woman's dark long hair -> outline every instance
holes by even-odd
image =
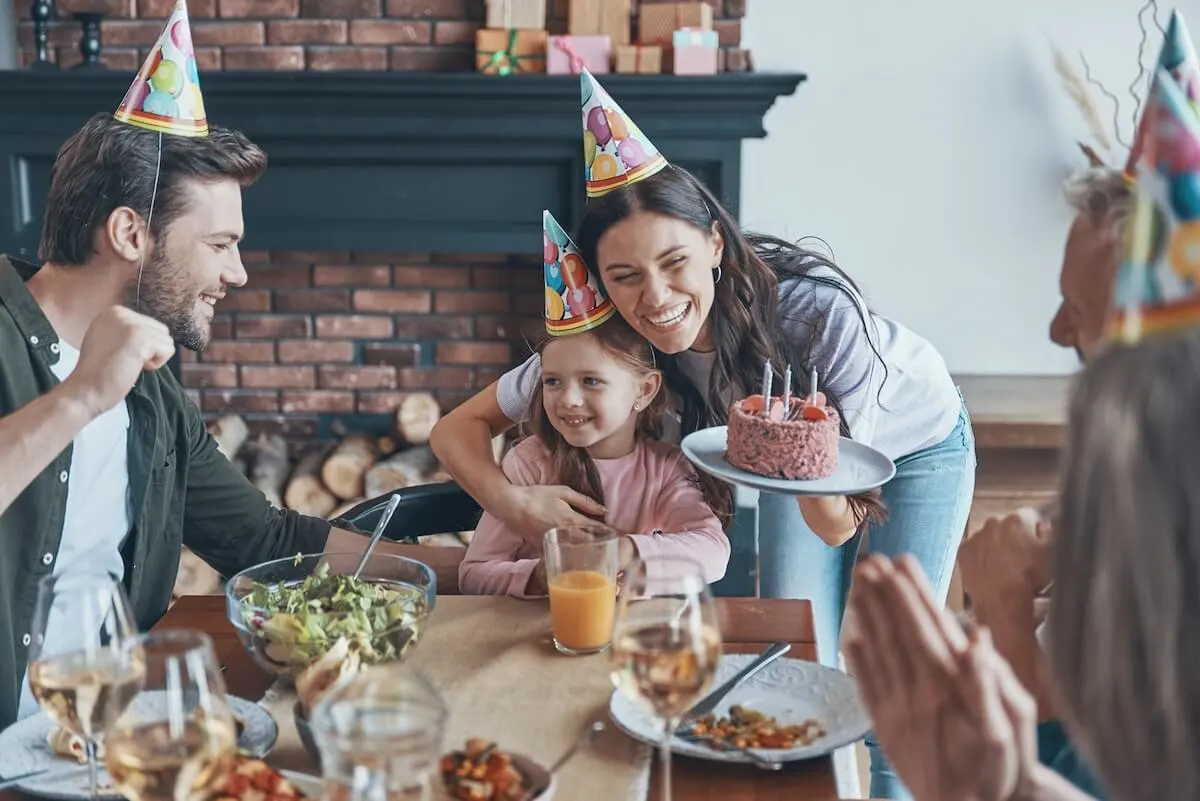
[[[552,425],[544,407],[542,385],[539,381],[521,430],[523,434],[536,436],[548,450],[554,480],[604,504],[604,492],[595,466],[585,450],[570,445]],[[648,342],[617,314],[592,331],[571,336],[594,336],[604,349],[640,378],[658,370],[654,353]],[[636,435],[639,439],[658,440],[662,438],[664,417],[668,412],[668,394],[663,387],[638,416]],[[732,498],[724,492],[723,485],[705,474],[697,472],[695,479],[709,506],[726,527],[733,516]],[[535,349],[540,354],[559,338],[547,336]]]
[[[597,265],[598,240],[614,225],[637,211],[655,213],[677,219],[709,234],[715,224],[725,244],[720,262],[721,278],[715,286],[713,307],[707,321],[716,353],[709,385],[702,393],[683,375],[674,355],[657,354],[669,388],[681,398],[682,434],[726,423],[729,393],[740,387],[756,387],[762,380],[762,365],[769,360],[776,368],[774,387],[782,387],[782,367],[793,365],[793,394],[808,394],[814,346],[823,321],[786,318],[788,322],[812,331],[799,343],[785,333],[782,323],[780,288],[782,282],[786,296],[803,290],[805,282],[833,287],[854,302],[865,330],[870,334],[873,323],[853,297],[858,291],[852,280],[824,255],[773,236],[746,233],[703,184],[684,169],[671,165],[656,175],[589,200],[575,240],[587,265]],[[857,521],[883,521],[885,512],[877,490],[851,499]],[[823,386],[828,402],[839,410],[843,436],[850,436],[840,399]],[[732,509],[733,488],[725,484],[723,488]],[[888,370],[870,336],[871,345],[886,374]],[[831,270],[837,278],[814,273],[819,267]]]

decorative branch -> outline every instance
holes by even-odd
[[[1105,151],[1111,151],[1112,146],[1094,99],[1084,79],[1062,51],[1056,45],[1052,45],[1055,69],[1062,81],[1065,90],[1079,110],[1098,145]]]

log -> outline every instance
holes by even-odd
[[[376,446],[377,450],[380,455],[385,457],[391,455],[397,451],[398,445],[394,437],[388,436],[382,436],[377,439]]]
[[[433,429],[440,418],[440,407],[432,394],[425,392],[416,392],[406,396],[396,410],[395,420],[397,430],[407,443],[414,445],[423,445],[428,442]]]
[[[190,550],[182,548],[180,563],[173,592],[174,596],[214,594],[220,590],[220,577],[218,573]]]
[[[375,498],[403,487],[434,482],[440,469],[439,464],[431,449],[424,445],[406,449],[372,466],[366,473],[364,484],[364,496],[370,498]]]
[[[284,497],[285,507],[313,517],[325,518],[337,506],[337,499],[324,485],[319,474],[329,448],[313,450],[297,464],[286,487]]]
[[[333,519],[340,516],[365,500],[364,496],[344,501],[337,506],[327,515],[327,519]]]
[[[219,451],[228,459],[232,461],[238,454],[249,433],[247,425],[239,415],[226,415],[210,424],[209,431],[216,441]]]
[[[279,434],[268,436],[260,434],[255,444],[256,459],[250,476],[253,483],[260,489],[271,504],[276,507],[283,507],[282,494],[287,479],[289,466],[288,453],[286,441]]]
[[[326,488],[338,498],[345,500],[364,496],[364,484],[366,472],[376,463],[377,454],[373,440],[361,435],[350,435],[341,440],[327,456],[321,468],[321,476]]]

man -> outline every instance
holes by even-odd
[[[1046,610],[1046,592],[1051,583],[1050,560],[1053,509],[1037,510],[1025,508],[1001,517],[989,518],[980,529],[966,536],[957,559],[975,619],[989,628],[997,649],[1037,704],[1039,751],[1043,761],[1093,796],[1102,797],[1102,790],[1069,741],[1057,719],[1037,632]],[[1050,339],[1060,346],[1073,348],[1084,363],[1103,343],[1116,270],[1120,258],[1125,226],[1133,206],[1133,192],[1120,171],[1094,166],[1072,177],[1067,186],[1067,196],[1077,213],[1070,228],[1060,275],[1061,304],[1050,326]]]
[[[52,170],[39,253],[41,268],[0,256],[0,620],[0,728],[37,708],[23,683],[38,579],[83,569],[108,569],[124,579],[140,628],[148,628],[165,612],[176,576],[181,545],[188,546],[225,576],[259,562],[303,552],[358,552],[367,544],[361,534],[333,528],[325,521],[275,509],[217,449],[196,408],[164,365],[178,344],[199,352],[209,343],[214,307],[229,289],[247,283],[238,248],[243,232],[240,190],[256,181],[266,167],[266,155],[242,134],[213,126],[206,137],[162,136],[99,113],[62,146]],[[443,591],[456,586],[461,550],[380,543],[380,551],[412,556],[433,566]]]

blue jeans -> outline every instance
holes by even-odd
[[[969,416],[964,404],[956,428],[939,443],[896,460],[896,475],[881,491],[890,516],[884,524],[870,528],[867,552],[894,557],[907,553],[917,558],[943,603],[948,592],[957,550],[966,526],[974,491],[976,462],[974,437]],[[759,501],[759,543],[762,596],[772,598],[806,598],[812,600],[819,662],[836,667],[842,621],[854,566],[858,557],[862,533],[840,547],[829,547],[808,529],[794,497],[763,493]],[[871,755],[871,798],[907,798],[907,792],[884,758],[872,734],[865,739]]]

